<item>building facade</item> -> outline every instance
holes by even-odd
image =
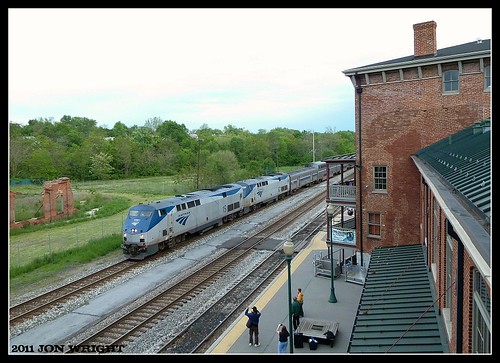
[[[344,71],[351,80],[355,90],[355,118],[357,174],[357,237],[363,241],[363,251],[369,253],[374,247],[418,243],[420,235],[419,229],[420,217],[418,213],[419,201],[419,172],[409,157],[420,149],[490,116],[490,64],[491,52],[489,39],[436,50],[436,23],[432,21],[414,25],[414,55]]]
[[[420,190],[421,239],[423,243],[428,267],[436,293],[436,303],[445,327],[450,352],[459,353],[491,353],[491,224],[491,119],[485,119],[418,151],[412,158],[421,175]]]
[[[491,117],[491,40],[479,40],[438,50],[436,35],[437,24],[433,21],[413,25],[414,33],[414,55],[350,69],[343,72],[352,81],[355,98],[356,167],[356,249],[361,252],[361,266],[364,252],[370,254],[375,248],[382,247],[420,244],[426,248],[427,263],[432,274],[440,308],[447,331],[451,353],[489,352],[488,342],[479,343],[477,337],[484,333],[491,334],[489,320],[478,319],[491,297],[490,254],[479,253],[466,241],[473,232],[469,230],[462,234],[462,225],[448,218],[446,200],[436,199],[431,189],[426,189],[425,176],[415,155],[423,149],[474,125]],[[479,219],[486,218],[488,227],[485,239],[489,238],[489,216],[479,215]],[[484,305],[474,307],[474,302],[482,300]],[[453,278],[455,288],[449,287]],[[465,210],[472,214],[474,208]],[[454,291],[460,287],[462,293]]]

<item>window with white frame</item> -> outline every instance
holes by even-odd
[[[443,92],[446,93],[457,93],[459,90],[459,71],[457,70],[448,70],[444,72],[443,73]]]
[[[472,347],[473,353],[491,353],[491,327],[490,329],[491,320],[490,300],[486,283],[478,270],[474,268],[473,275],[473,315],[472,328],[473,332]]]
[[[386,192],[387,190],[387,167],[385,166],[375,166],[373,170],[374,170],[374,191],[381,191]]]
[[[451,339],[453,329],[452,328],[452,319],[451,315],[453,310],[453,287],[452,289],[453,281],[452,265],[453,257],[453,241],[451,236],[447,233],[446,240],[446,252],[445,275],[446,273],[445,284],[446,291],[445,298],[445,307],[443,311],[445,319],[445,323],[447,330],[449,338]]]
[[[435,282],[437,279],[437,269],[438,261],[439,243],[438,245],[439,240],[438,219],[438,207],[435,199],[433,197],[433,204],[432,202],[433,207],[432,234],[432,259],[431,264],[432,274]]]
[[[491,83],[490,70],[490,66],[486,66],[484,69],[484,80],[485,90],[490,90]]]
[[[379,213],[368,213],[368,235],[369,237],[380,238],[381,236],[381,214]]]

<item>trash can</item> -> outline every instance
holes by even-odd
[[[294,338],[294,347],[297,348],[303,348],[303,333],[294,333],[293,340]]]
[[[309,341],[308,340],[310,350],[316,350],[318,345],[318,341],[316,339],[312,338],[310,338]]]

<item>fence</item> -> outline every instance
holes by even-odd
[[[123,222],[127,214],[127,212],[103,218],[90,217],[89,221],[71,225],[52,228],[29,233],[22,234],[10,237],[9,246],[10,266],[20,266],[25,265],[32,261],[36,258],[77,247],[83,246],[92,240],[99,239],[113,234],[117,234],[121,235]]]

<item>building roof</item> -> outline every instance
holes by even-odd
[[[321,160],[321,161],[329,163],[355,163],[356,161],[356,154],[354,153],[350,153],[348,154],[338,155]]]
[[[491,39],[480,40],[450,47],[438,49],[436,55],[421,56],[417,57],[413,55],[403,57],[354,68],[343,71],[346,76],[350,76],[358,73],[362,73],[416,66],[423,66],[429,64],[443,63],[444,62],[458,59],[463,60],[480,57],[481,56],[490,56],[491,52]]]
[[[425,162],[440,176],[442,181],[452,189],[454,193],[460,195],[465,202],[471,207],[475,207],[485,219],[489,221],[491,210],[491,142],[490,119],[485,119],[455,134],[449,136],[416,152],[416,156]]]
[[[378,353],[382,354],[391,353],[445,353],[448,349],[442,337],[443,330],[439,325],[435,294],[430,279],[424,257],[424,247],[419,244],[399,246],[380,247],[373,250],[366,276],[364,286],[352,331],[348,349],[348,353]]]

